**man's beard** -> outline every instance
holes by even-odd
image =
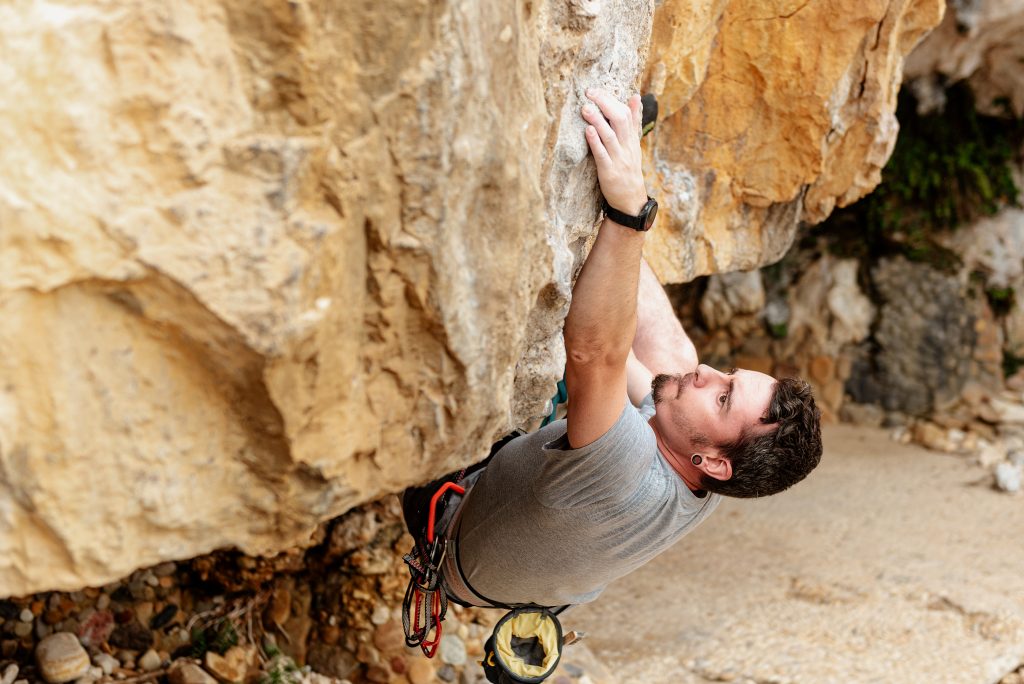
[[[665,398],[665,386],[671,382],[678,381],[681,387],[683,383],[683,376],[678,374],[674,375],[670,375],[667,373],[658,373],[650,383],[650,388],[651,396],[654,400],[654,403],[661,403]],[[675,396],[680,396],[677,392]]]
[[[659,374],[655,376],[652,382],[652,397],[655,404],[660,403],[664,398],[664,389],[667,384],[673,381],[678,382],[678,390],[672,398],[678,398],[686,387],[692,383],[694,373],[689,373],[685,375],[679,374]]]

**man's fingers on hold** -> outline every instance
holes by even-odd
[[[585,131],[587,141],[595,159],[603,161],[609,158],[607,151],[600,138],[599,134],[594,126],[588,126]]]
[[[608,122],[601,113],[591,105],[587,105],[584,109],[584,116],[592,125],[597,131],[603,143],[606,147],[617,147],[618,141],[617,136],[610,126]]]

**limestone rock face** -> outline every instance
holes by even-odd
[[[305,542],[316,524],[356,505],[480,458],[496,435],[542,411],[565,362],[560,336],[573,273],[597,216],[596,180],[582,134],[581,99],[585,87],[603,85],[622,95],[634,89],[646,56],[654,3],[629,1],[479,3],[406,1],[317,3],[258,0],[164,2],[103,0],[90,3],[16,3],[0,7],[2,176],[0,180],[0,547],[0,596],[102,583],[145,565],[232,545],[258,555]]]
[[[574,276],[595,228],[599,200],[578,114],[584,88],[601,84],[624,96],[645,78],[660,96],[665,116],[648,147],[651,188],[665,208],[648,254],[666,280],[757,265],[782,255],[800,218],[813,221],[872,188],[897,132],[892,113],[902,57],[942,13],[939,0],[873,0],[860,4],[666,0],[655,15],[653,0],[524,0],[514,3],[396,0],[317,3],[271,0],[99,1],[88,3],[17,3],[0,6],[0,136],[0,317],[0,596],[104,583],[137,567],[229,546],[260,555],[305,542],[317,523],[352,507],[479,459],[495,437],[542,414],[565,362],[560,333]]]
[[[936,408],[941,409],[956,401],[972,373],[972,359],[978,340],[978,315],[967,298],[964,286],[955,275],[942,274],[925,264],[908,262],[901,256],[881,260],[872,270],[872,280],[882,302],[874,338],[877,349],[873,364],[856,369],[848,388],[855,400],[861,403],[876,403],[888,410],[897,410],[916,415],[923,415]]]
[[[1019,118],[1024,115],[1024,0],[950,0],[948,10],[940,26],[926,38],[907,60],[906,77],[914,80],[915,90],[926,107],[941,105],[941,88],[935,84],[940,76],[945,82],[967,81],[974,93],[976,106],[982,112],[997,115],[1007,114],[1007,108]]]
[[[658,8],[645,83],[660,97],[663,119],[649,148],[649,182],[666,202],[661,227],[652,235],[648,254],[661,279],[681,283],[705,273],[750,269],[778,259],[788,249],[798,221],[819,222],[837,206],[846,206],[870,191],[880,182],[880,171],[890,155],[899,129],[894,114],[904,58],[922,36],[942,19],[942,0],[873,0],[866,2],[775,0],[767,2],[666,0]]]

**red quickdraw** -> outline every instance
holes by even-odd
[[[446,493],[454,492],[460,495],[465,494],[465,489],[454,482],[446,482],[431,496],[425,540],[418,540],[411,552],[403,558],[409,567],[411,577],[403,603],[403,625],[407,645],[411,647],[419,646],[426,657],[430,658],[434,656],[441,641],[442,625],[447,609],[447,597],[441,582],[441,565],[444,560],[446,541],[443,535],[435,537],[436,515],[438,504]]]

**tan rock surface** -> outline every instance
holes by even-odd
[[[936,92],[934,83],[938,77],[947,82],[967,81],[975,94],[976,105],[979,110],[992,114],[1006,114],[1006,105],[1018,117],[1024,116],[1024,70],[1021,66],[1024,61],[1024,0],[976,0],[971,2],[952,2],[940,26],[926,38],[907,60],[906,75],[908,79],[917,79],[915,90],[920,89],[925,97]]]
[[[0,190],[0,595],[102,583],[146,564],[233,545],[253,554],[303,543],[318,521],[476,458],[509,425],[541,413],[563,363],[560,335],[572,272],[596,217],[595,177],[586,155],[578,109],[583,88],[596,84],[629,91],[644,60],[654,6],[622,0],[567,5],[392,1],[315,4],[282,0],[166,3],[109,1],[92,3],[20,3],[0,8],[3,173]]]
[[[789,246],[799,221],[820,222],[837,206],[845,206],[871,191],[880,181],[880,170],[890,156],[899,127],[894,115],[904,57],[943,14],[942,0],[874,0],[870,2],[779,0],[767,2],[666,0],[657,11],[646,82],[661,98],[663,119],[649,146],[649,182],[666,198],[661,227],[651,238],[647,255],[663,280],[682,283],[700,274],[749,269],[779,259]]]

